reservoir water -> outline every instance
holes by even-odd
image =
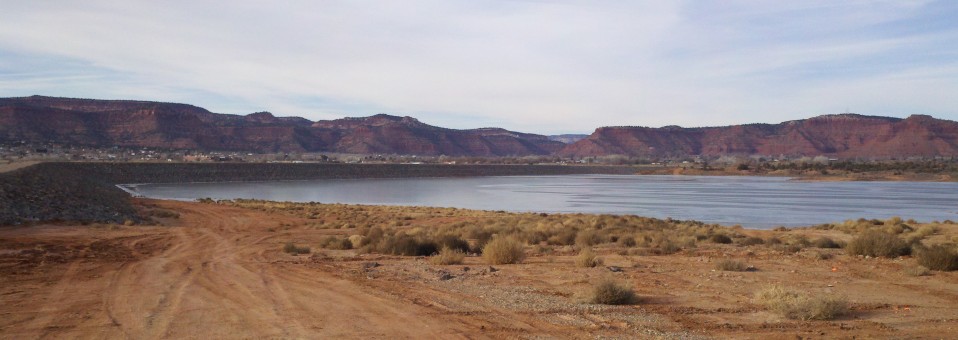
[[[182,200],[192,200],[208,197],[216,199],[250,198],[281,201],[389,205],[433,206],[522,212],[630,214],[661,218],[690,219],[727,225],[737,224],[751,228],[771,228],[777,226],[802,226],[836,222],[863,217],[883,219],[894,216],[921,221],[958,220],[958,183],[916,182],[806,182],[774,177],[664,176],[596,175],[565,175],[561,176],[510,176],[496,177],[321,180],[270,182],[150,184],[128,185],[128,188],[145,197]]]

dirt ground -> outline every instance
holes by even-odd
[[[35,161],[13,162],[5,162],[0,159],[0,173],[8,172],[11,171],[31,166],[41,162]]]
[[[848,256],[840,249],[804,250],[787,255],[767,247],[747,247],[725,244],[702,246],[669,255],[625,255],[612,249],[596,248],[605,261],[603,266],[587,268],[573,266],[576,250],[564,245],[543,253],[528,247],[529,257],[521,264],[488,266],[480,257],[467,257],[463,265],[433,265],[427,258],[358,253],[354,250],[327,250],[314,246],[330,234],[343,235],[347,230],[309,228],[309,220],[287,214],[213,204],[146,200],[140,202],[177,212],[180,218],[161,219],[161,226],[49,225],[0,229],[0,338],[595,338],[902,338],[953,338],[958,332],[958,272],[934,272],[926,276],[908,276],[903,270],[916,262],[911,258],[886,259]],[[814,293],[835,293],[848,297],[851,313],[831,321],[795,321],[764,310],[751,300],[756,290],[772,282]],[[608,306],[585,303],[584,296],[595,281],[609,277],[629,283],[640,297],[638,305]],[[744,272],[716,271],[715,260],[737,258],[757,269]],[[281,250],[289,241],[313,246],[312,254],[290,255]],[[805,230],[797,232],[843,238],[837,231]],[[834,256],[823,260],[822,251]],[[767,231],[746,231],[758,235]]]

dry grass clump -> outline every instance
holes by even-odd
[[[917,255],[918,262],[919,264],[932,270],[945,271],[953,271],[958,270],[958,252],[956,250],[954,245],[937,245],[919,251]]]
[[[757,237],[747,237],[740,242],[740,245],[745,246],[760,245],[765,244],[765,240],[761,238]]]
[[[723,234],[715,234],[710,237],[709,240],[714,243],[723,244],[728,244],[732,243],[732,239],[728,236]]]
[[[431,258],[431,263],[439,265],[451,265],[462,264],[466,255],[463,251],[459,249],[455,249],[447,247],[443,247],[441,251],[436,255]]]
[[[289,242],[284,245],[283,250],[284,252],[295,255],[304,254],[308,254],[311,252],[311,248],[307,246],[296,246],[293,242]]]
[[[905,242],[911,244],[918,244],[922,240],[928,237],[937,233],[939,229],[935,226],[929,225],[925,225],[904,236]]]
[[[831,295],[823,295],[811,296],[800,292],[787,289],[780,285],[773,285],[760,290],[755,294],[754,301],[769,310],[790,319],[807,320],[830,320],[848,312],[848,301],[844,298]]]
[[[590,297],[588,301],[595,304],[616,305],[623,305],[634,304],[638,302],[638,299],[633,290],[628,284],[620,283],[612,279],[603,279],[594,286]]]
[[[827,237],[821,237],[817,239],[811,244],[815,247],[818,248],[835,249],[843,247],[841,244]]]
[[[849,254],[877,257],[883,257],[892,258],[903,255],[907,255],[911,253],[911,247],[904,241],[895,235],[875,230],[865,232],[848,243],[846,249]]]
[[[321,241],[320,245],[322,248],[336,250],[345,250],[352,249],[353,245],[352,241],[348,238],[343,238],[332,236],[330,236]]]
[[[507,237],[495,237],[485,245],[482,250],[483,257],[489,264],[511,264],[523,262],[525,256],[523,244],[513,238]]]
[[[421,239],[416,237],[399,233],[395,235],[384,237],[378,242],[376,249],[383,253],[406,256],[429,256],[438,252],[438,246],[430,240]]]
[[[917,277],[920,276],[925,276],[930,275],[930,271],[929,268],[919,265],[915,265],[917,266],[912,266],[904,268],[904,273],[909,276]]]
[[[456,250],[460,252],[465,253],[470,251],[470,246],[468,242],[457,236],[453,235],[445,235],[437,238],[436,241],[437,245],[442,248],[448,248],[452,250]]]
[[[591,248],[583,248],[579,253],[575,260],[575,264],[579,267],[585,267],[589,268],[598,266],[602,265],[603,261],[599,256],[598,258]]]
[[[741,272],[746,271],[750,268],[742,261],[731,259],[722,259],[716,263],[716,270],[727,271]]]
[[[578,232],[575,238],[575,245],[582,247],[587,247],[598,244],[601,242],[600,238],[597,232],[594,230],[589,229]]]

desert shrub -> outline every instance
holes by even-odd
[[[911,230],[909,229],[911,228],[906,225],[900,224],[887,224],[884,229],[886,233],[895,234],[901,234],[906,231]]]
[[[323,248],[337,250],[347,250],[353,248],[353,244],[349,238],[341,238],[333,236],[330,236],[321,241],[320,246]]]
[[[935,234],[938,230],[939,229],[934,226],[930,225],[926,225],[919,228],[914,232],[925,237]]]
[[[626,284],[617,282],[611,279],[603,279],[594,286],[589,301],[594,304],[621,305],[634,304],[638,300],[632,288]]]
[[[577,233],[575,239],[575,245],[582,247],[586,247],[594,245],[600,243],[599,239],[599,235],[593,230],[584,230]]]
[[[819,251],[814,253],[814,257],[819,260],[828,260],[833,258],[834,256],[833,254],[826,252]]]
[[[769,245],[775,245],[782,244],[781,238],[780,240],[779,238],[772,236],[774,237],[769,237],[769,238],[765,240],[765,243]]]
[[[568,228],[560,231],[554,235],[550,236],[547,240],[548,245],[571,245],[575,244],[577,233],[574,229]]]
[[[779,285],[774,285],[762,289],[755,294],[754,301],[771,311],[790,319],[809,320],[829,320],[846,313],[848,309],[847,300],[841,297],[830,295],[818,295],[814,296],[787,289]]]
[[[380,227],[376,226],[378,227],[373,227],[368,230],[368,231],[365,235],[368,240],[368,243],[377,243],[383,238],[384,234],[383,230]]]
[[[441,251],[431,259],[432,263],[439,265],[452,265],[459,264],[463,263],[465,257],[465,253],[459,249],[455,249],[447,247],[443,247]]]
[[[653,249],[654,253],[662,255],[667,255],[676,253],[681,250],[678,244],[669,239],[665,239],[657,243]]]
[[[788,255],[797,253],[803,249],[803,247],[799,244],[788,244],[786,245],[779,245],[775,248],[777,249]]]
[[[414,237],[407,235],[396,235],[396,236],[384,238],[382,243],[380,245],[380,251],[386,253],[397,255],[410,256],[430,256],[438,251],[436,244],[430,241],[421,241]]]
[[[817,239],[812,243],[816,248],[841,248],[841,245],[830,238],[826,237],[821,237]]]
[[[311,252],[311,251],[310,247],[306,246],[301,246],[303,247],[297,246],[291,242],[289,242],[284,245],[283,250],[284,252],[295,255],[302,254],[307,254]]]
[[[744,239],[743,239],[740,244],[744,246],[760,245],[765,243],[765,242],[762,238],[756,237],[748,237]]]
[[[955,250],[954,246],[946,245],[937,245],[922,250],[918,252],[917,256],[919,264],[932,270],[947,271],[951,271],[958,270],[958,251]]]
[[[524,259],[525,255],[522,243],[519,242],[512,238],[504,237],[495,237],[484,246],[482,252],[483,257],[491,264],[507,264],[520,263]]]
[[[464,240],[459,237],[452,235],[446,235],[437,239],[437,245],[441,248],[448,248],[452,250],[457,250],[464,253],[470,251],[470,246],[468,242]]]
[[[917,266],[912,266],[904,268],[904,273],[909,276],[925,276],[930,274],[930,272],[929,268],[919,265],[915,265]]]
[[[797,245],[801,247],[801,248],[805,248],[810,246],[813,244],[812,243],[806,236],[802,235],[798,235],[789,239],[788,245]]]
[[[742,261],[731,259],[723,259],[716,262],[716,269],[723,271],[734,271],[739,272],[746,271],[749,267]]]
[[[709,239],[711,242],[721,244],[728,244],[732,243],[732,239],[728,236],[723,234],[713,234]]]
[[[576,266],[581,267],[589,267],[587,268],[595,267],[602,264],[602,259],[596,256],[596,255],[591,248],[585,248],[580,251],[575,260]]]
[[[633,236],[621,236],[617,241],[617,242],[620,246],[627,247],[634,247],[638,244]]]
[[[541,243],[547,241],[550,235],[544,231],[538,230],[533,231],[526,231],[522,233],[522,237],[528,244],[532,245],[536,245]]]
[[[921,227],[906,235],[905,238],[906,243],[913,244],[920,244],[920,241],[924,239],[929,236],[933,235],[938,232],[937,228],[935,226],[927,225]]]
[[[910,254],[911,250],[910,246],[904,241],[894,235],[879,231],[872,230],[866,232],[849,242],[846,248],[849,254],[891,258]]]
[[[349,236],[348,240],[350,241],[352,249],[353,248],[359,248],[369,243],[367,237],[360,235],[356,234],[358,235],[353,235]]]

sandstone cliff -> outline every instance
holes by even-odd
[[[922,156],[958,156],[958,123],[916,114],[905,119],[848,114],[828,115],[776,124],[756,124],[716,127],[694,128],[668,127],[659,128],[637,127],[607,127],[599,128],[587,138],[567,146],[557,153],[562,156],[585,157],[590,156],[623,155],[643,157],[666,157],[740,155],[828,156],[842,158],[884,158]]]
[[[33,142],[53,142],[100,147],[110,146],[272,152],[327,152],[380,154],[475,156],[515,156],[551,154],[563,147],[563,143],[549,140],[546,136],[527,134],[492,128],[459,130],[430,126],[410,117],[397,117],[382,114],[368,117],[313,122],[299,117],[276,117],[265,111],[244,116],[213,113],[192,105],[140,101],[94,100],[34,96],[30,97],[0,99],[0,140],[23,140]]]

